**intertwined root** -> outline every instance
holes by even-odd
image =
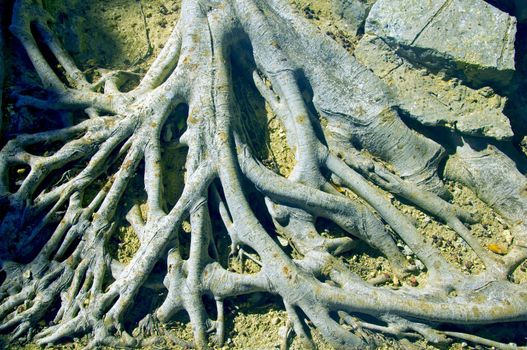
[[[479,324],[527,319],[527,295],[523,286],[508,282],[508,277],[527,256],[525,228],[517,224],[512,249],[502,258],[488,251],[464,225],[478,220],[440,197],[448,197],[436,169],[445,154],[443,147],[406,127],[386,99],[383,85],[336,44],[321,36],[281,0],[183,1],[181,19],[157,58],[134,90],[121,92],[128,74],[107,72],[97,81],[89,82],[54,37],[50,19],[38,1],[18,0],[15,5],[11,32],[20,40],[49,94],[46,100],[19,95],[18,104],[40,109],[86,111],[87,119],[63,129],[15,137],[0,152],[0,196],[6,207],[0,231],[3,268],[7,276],[1,288],[0,330],[45,345],[77,334],[94,333],[89,346],[139,347],[168,341],[183,346],[208,347],[208,333],[215,332],[215,343],[222,345],[225,337],[224,299],[257,291],[278,294],[284,301],[290,326],[307,346],[314,346],[304,328],[304,314],[335,347],[348,349],[375,346],[372,331],[403,337],[422,337],[433,343],[446,343],[450,336],[506,349],[505,345],[467,334],[435,330],[436,323]],[[233,89],[233,77],[256,89],[285,127],[290,148],[295,150],[296,164],[287,179],[268,169],[254,156],[253,141],[248,138],[246,99]],[[378,187],[408,201],[446,223],[467,243],[486,267],[479,275],[466,276],[459,271],[416,229],[411,221],[387,200]],[[354,249],[353,235],[382,252],[399,276],[420,272],[398,248],[394,235],[405,243],[427,271],[422,287],[391,290],[355,275],[337,255]],[[142,181],[146,195],[146,211],[133,202],[126,216],[141,245],[126,266],[112,260],[107,244],[121,215],[124,191],[138,181]],[[166,140],[187,148],[185,186],[175,205],[170,206],[163,186],[162,144]],[[253,250],[258,257],[244,253],[261,266],[255,274],[235,273],[222,266],[211,216],[218,213],[231,239],[231,253]],[[124,318],[141,287],[165,289],[167,297],[138,324],[131,336],[124,327]],[[298,257],[293,260],[277,242],[275,234],[262,226],[246,197],[251,188],[262,194],[276,230],[292,244]],[[160,327],[182,309],[189,314],[195,336],[191,345],[175,338]],[[495,206],[505,218],[525,217],[527,207],[525,195],[515,194],[514,214],[502,199]],[[188,105],[187,127],[183,134],[166,127],[174,109],[183,104]],[[316,218],[329,219],[347,233],[348,237],[326,238],[316,230]],[[489,190],[478,176],[467,179],[457,173],[458,180],[467,183],[485,200]],[[189,217],[191,229],[189,252],[182,246],[178,226]],[[352,145],[359,145],[395,167],[395,172],[355,150]],[[60,306],[48,328],[40,329],[38,325],[58,302]],[[216,302],[215,320],[206,310],[202,296],[212,296]],[[471,173],[478,163],[467,161],[465,148],[456,159]],[[43,45],[62,66],[58,73],[41,51]],[[30,263],[12,262],[22,250],[32,257]],[[338,192],[344,186],[361,198],[354,200]],[[515,187],[526,180],[511,167]],[[507,157],[497,151],[490,161],[506,161]],[[378,323],[367,322],[353,316],[371,315]],[[494,185],[505,191],[507,183],[495,181]],[[163,285],[154,282],[162,270]]]

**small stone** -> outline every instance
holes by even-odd
[[[398,286],[400,285],[400,281],[398,277],[395,274],[392,279],[392,281],[394,286]]]
[[[493,96],[494,94],[494,92],[492,88],[488,87],[484,87],[479,90],[478,91],[480,95],[487,98]]]
[[[182,226],[183,231],[186,233],[190,233],[192,229],[191,230],[191,226],[189,222],[187,221],[183,221]]]
[[[284,247],[285,247],[289,245],[289,241],[285,238],[281,236],[277,235],[277,238],[280,244]]]
[[[417,287],[419,284],[415,276],[411,276],[408,281],[411,286],[413,287]]]
[[[275,317],[271,319],[271,324],[274,325],[278,325],[280,323],[280,319],[279,317]]]
[[[425,268],[424,264],[419,260],[415,260],[414,265],[415,263],[415,265],[419,270],[423,271]]]
[[[164,15],[168,15],[169,13],[169,12],[165,5],[161,5],[159,8],[159,12]]]
[[[366,18],[367,14],[369,10],[369,6],[365,3],[361,1],[351,0],[331,0],[330,6],[334,14],[344,22],[351,33],[356,34],[362,27]]]
[[[488,249],[492,251],[493,253],[501,255],[505,255],[507,252],[507,248],[505,245],[497,243],[492,243],[488,245]]]

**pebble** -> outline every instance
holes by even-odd
[[[169,13],[169,12],[165,5],[161,5],[159,8],[159,12],[164,15],[168,15]]]
[[[409,278],[409,284],[413,287],[417,287],[419,284],[416,278],[414,277],[416,276],[413,276]]]
[[[504,230],[503,231],[503,235],[507,243],[510,244],[512,243],[513,237],[510,230],[506,229]]]
[[[496,243],[492,243],[488,245],[488,249],[492,251],[494,253],[501,255],[505,255],[507,252],[507,247],[504,246],[504,245]]]
[[[395,275],[394,275],[392,280],[393,284],[393,285],[398,286],[400,285],[400,282],[397,276]]]
[[[495,94],[492,88],[488,87],[484,87],[479,90],[478,91],[479,94],[484,97],[488,98],[494,95]]]
[[[414,263],[417,268],[422,271],[423,269],[424,271],[425,267],[423,263],[419,260],[415,260]]]
[[[164,18],[160,20],[157,23],[160,27],[165,28],[167,28],[165,27],[169,24],[168,23]]]

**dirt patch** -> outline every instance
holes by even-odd
[[[288,178],[296,163],[296,159],[293,151],[288,144],[285,129],[280,119],[273,114],[268,104],[266,102],[266,108],[268,120],[268,132],[269,134],[266,146],[269,150],[267,158],[262,162],[268,167],[274,169],[281,175]]]
[[[142,1],[106,0],[62,2],[48,0],[46,4],[52,16],[59,19],[58,26],[61,39],[83,70],[92,70],[97,67],[129,69],[142,73],[159,52],[179,15],[180,1]],[[227,317],[230,328],[227,333],[226,345],[220,349],[279,349],[284,334],[287,316],[281,304],[267,305],[260,308],[253,306],[263,302],[253,298],[265,298],[257,295],[242,298],[239,308],[232,308]],[[415,222],[419,232],[432,241],[446,258],[466,274],[475,274],[483,270],[483,265],[468,246],[448,227],[427,214],[385,192],[392,204]],[[267,167],[285,177],[289,176],[295,164],[294,150],[288,145],[284,126],[269,108],[268,104],[263,104],[263,115],[254,131],[255,141],[253,145],[259,157]],[[446,184],[453,195],[452,203],[481,216],[481,222],[470,226],[471,231],[484,245],[497,254],[508,249],[511,239],[509,228],[503,220],[468,189],[455,182],[450,182]],[[353,253],[343,257],[353,272],[367,280],[388,276],[382,284],[396,288],[403,284],[418,288],[423,285],[426,274],[422,273],[415,276],[396,276],[388,260],[365,244],[360,243]],[[345,25],[335,18],[328,1],[291,0],[301,13],[320,29],[348,50],[352,51],[359,38],[346,32]],[[185,178],[184,159],[187,151],[177,145],[177,131],[173,131],[174,139],[169,138],[164,147],[164,158],[177,161],[163,163],[165,197],[170,205],[174,205],[181,193]],[[132,227],[122,222],[117,228],[112,238],[112,256],[122,263],[128,263],[139,246],[139,240]],[[411,342],[406,340],[396,341],[387,337],[381,349],[403,348],[408,349],[434,349],[423,341]],[[181,340],[192,341],[192,331],[189,321],[184,319],[171,324],[166,328]],[[246,258],[243,267],[237,258],[227,258],[229,270],[237,272],[256,273],[261,269],[253,259]],[[512,279],[517,283],[527,281],[527,261],[514,272]],[[59,349],[80,349],[88,342],[86,337],[63,345],[52,347]],[[346,235],[333,226],[322,226],[322,236],[333,237]],[[321,338],[317,330],[312,330],[313,338],[319,349],[332,349]],[[183,236],[188,240],[192,230],[190,223],[186,220],[182,226]],[[338,188],[342,193],[355,200],[361,200],[346,188]],[[143,194],[137,193],[125,197],[125,202],[132,203]],[[472,349],[461,342],[452,344],[451,349]],[[22,347],[13,346],[12,349],[38,349],[36,345],[30,344]],[[291,345],[291,349],[302,349],[302,345],[296,338]],[[145,203],[141,207],[142,216],[146,216],[147,209]],[[408,253],[408,259],[415,264],[413,255]],[[400,243],[400,250],[405,251],[407,247]]]
[[[109,246],[111,256],[118,261],[125,264],[129,262],[140,247],[140,243],[138,238],[134,230],[131,226],[122,226],[117,229],[116,233],[111,237],[116,241]]]
[[[304,17],[308,19],[321,31],[333,39],[350,52],[352,52],[360,37],[350,34],[348,26],[334,14],[334,10],[330,1],[306,0],[290,0],[290,3],[294,5]]]
[[[44,2],[45,7],[57,21],[55,26],[65,47],[75,60],[87,69],[94,67],[117,68],[124,69],[132,67],[136,70],[138,62],[143,67],[147,67],[163,46],[166,40],[178,18],[181,5],[181,0],[163,1],[159,0],[143,1],[111,0],[113,1],[96,0],[88,2],[76,0],[68,2],[48,0]]]

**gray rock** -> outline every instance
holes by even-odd
[[[460,78],[475,86],[483,86],[490,83],[502,87],[509,83],[514,72],[514,45],[517,19],[481,0],[378,0],[372,8],[366,21],[365,31],[381,37],[392,47],[396,47],[399,53],[412,61],[439,71],[443,70]]]
[[[331,4],[332,10],[335,16],[340,19],[348,26],[349,30],[352,34],[357,34],[364,25],[367,16],[371,6],[367,3],[359,0],[331,0]]]
[[[359,61],[370,69],[391,88],[397,104],[410,117],[426,126],[444,126],[468,135],[489,137],[499,140],[510,139],[514,135],[508,119],[502,112],[507,99],[496,94],[488,87],[475,90],[459,83],[459,80],[446,80],[441,76],[430,74],[424,69],[417,69],[405,59],[400,57],[380,38],[367,34],[359,42],[355,50],[355,56]]]

